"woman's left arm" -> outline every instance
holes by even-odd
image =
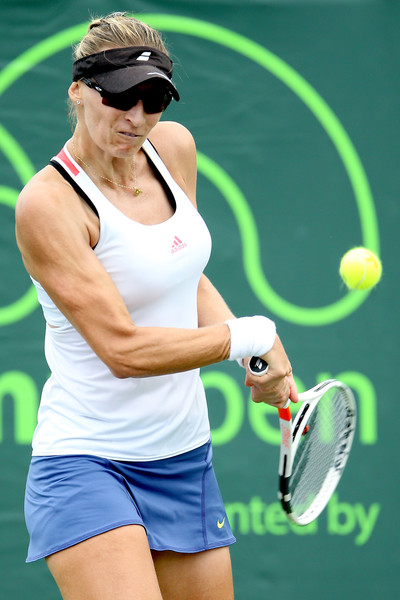
[[[170,122],[160,122],[153,130],[151,138],[171,174],[196,207],[196,176],[197,172],[196,147],[192,136],[186,128],[176,123]],[[270,366],[268,374],[261,378],[252,376],[247,371],[246,384],[252,388],[252,397],[255,402],[265,402],[273,405],[282,400],[282,396],[297,401],[297,391],[294,382],[290,363],[278,336],[276,336],[275,344],[265,358]],[[234,316],[220,294],[203,273],[198,288],[198,320],[199,328],[223,323]],[[245,365],[249,359],[245,358]]]

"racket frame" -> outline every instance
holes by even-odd
[[[281,442],[279,464],[279,486],[278,497],[286,514],[291,521],[299,525],[306,525],[315,520],[325,507],[339,482],[348,458],[354,436],[356,417],[356,406],[353,394],[347,385],[339,381],[332,379],[320,383],[310,390],[299,394],[299,402],[303,403],[292,422],[290,408],[278,409],[281,437]],[[327,473],[319,493],[309,508],[300,516],[293,512],[291,504],[290,481],[295,455],[305,429],[323,394],[334,387],[338,387],[343,391],[346,404],[346,426],[337,449],[332,466]]]

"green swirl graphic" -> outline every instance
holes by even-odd
[[[357,153],[349,137],[340,122],[330,108],[309,83],[287,64],[262,46],[243,36],[227,29],[204,21],[175,15],[147,14],[139,17],[157,29],[199,37],[223,45],[257,63],[282,81],[312,112],[331,140],[341,159],[350,181],[357,205],[364,245],[379,254],[379,236],[374,204],[367,178]],[[288,302],[277,294],[268,282],[262,269],[258,231],[248,202],[235,182],[213,161],[199,152],[199,172],[211,181],[226,200],[236,219],[242,242],[243,266],[250,288],[262,304],[282,319],[298,324],[309,326],[325,325],[343,319],[354,311],[365,301],[370,292],[351,292],[333,304],[317,308],[304,308]],[[45,59],[79,40],[87,30],[88,24],[84,23],[64,30],[40,42],[9,63],[0,73],[0,95],[26,72]],[[28,158],[6,130],[0,126],[0,149],[14,167],[23,184],[33,175],[33,168]],[[21,299],[7,307],[0,308],[0,325],[16,321],[29,314],[37,305],[36,296],[32,287]],[[7,203],[7,193],[3,187],[0,191],[0,202]]]
[[[0,149],[4,155],[14,167],[23,184],[25,183],[34,175],[35,171],[27,156],[11,135],[0,125]],[[16,322],[22,319],[36,308],[37,304],[37,297],[35,289],[32,285],[24,295],[14,302],[0,308],[0,326],[2,326]],[[19,192],[11,188],[4,186],[0,186],[0,203],[14,210]]]

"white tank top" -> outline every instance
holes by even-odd
[[[170,457],[200,446],[209,439],[210,431],[205,395],[198,369],[181,373],[145,378],[116,378],[54,304],[39,283],[34,281],[47,323],[44,352],[52,374],[44,386],[38,416],[38,424],[33,437],[33,455],[91,454],[113,459],[144,461]],[[100,236],[94,252],[115,283],[136,326],[198,328],[197,291],[200,276],[208,261],[211,249],[211,239],[205,223],[184,192],[175,182],[151,144],[146,140],[142,148],[171,193],[176,205],[174,214],[167,221],[154,225],[143,225],[128,218],[109,201],[73,159],[65,147],[54,159],[85,192],[99,212]]]

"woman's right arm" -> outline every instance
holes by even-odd
[[[19,197],[16,209],[16,229],[17,241],[26,268],[30,275],[40,283],[61,311],[86,340],[95,352],[108,366],[116,377],[143,377],[183,371],[222,361],[229,357],[230,347],[230,333],[227,325],[222,324],[196,329],[163,328],[157,327],[136,327],[114,283],[92,250],[88,217],[81,200],[58,175],[48,171],[52,167],[47,167],[26,186]]]

